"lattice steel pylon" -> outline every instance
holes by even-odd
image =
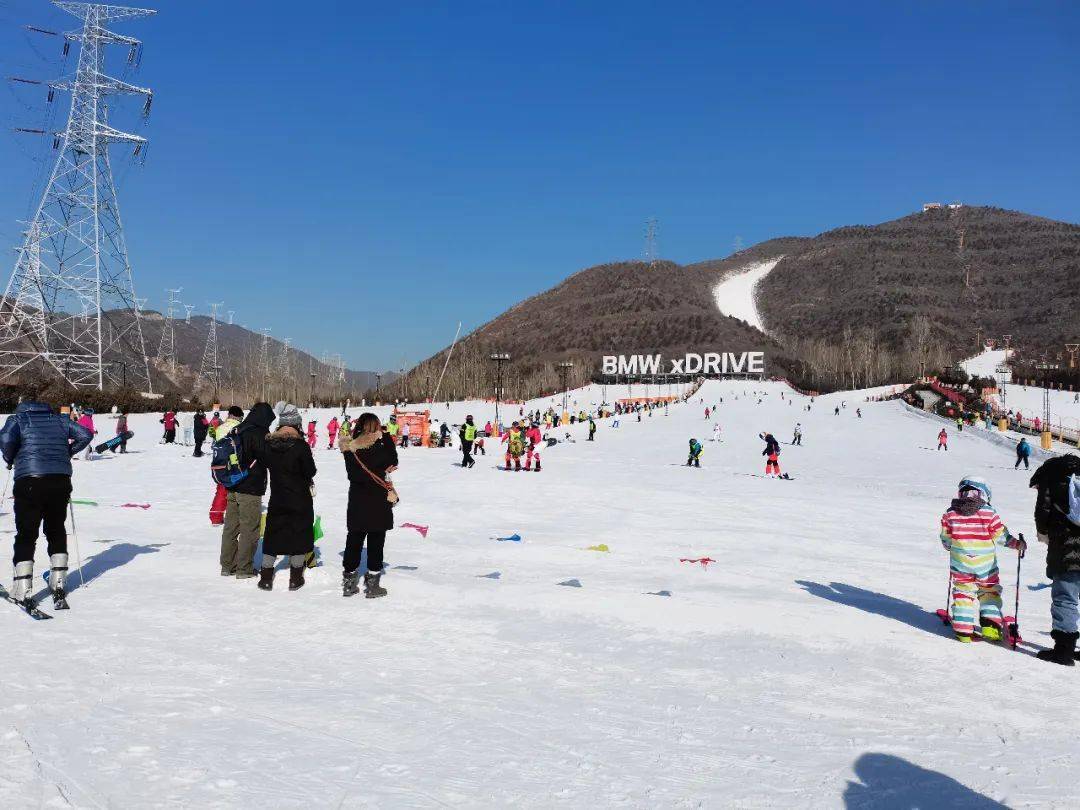
[[[164,322],[158,349],[158,363],[168,366],[172,374],[176,374],[176,365],[174,315],[179,300],[178,296],[183,288],[167,289],[169,296],[165,322]]]
[[[197,386],[202,386],[208,383],[212,383],[216,394],[220,383],[220,371],[216,323],[217,324],[217,309],[225,304],[222,303],[212,303],[208,305],[211,311],[208,333],[200,368]]]
[[[40,360],[43,369],[49,365],[76,387],[103,388],[106,382],[121,383],[118,368],[131,369],[136,379],[152,391],[150,371],[110,162],[109,146],[116,143],[134,144],[137,153],[145,148],[147,139],[110,127],[108,98],[114,95],[129,94],[145,96],[144,114],[148,114],[153,91],[110,77],[104,72],[106,47],[111,44],[126,46],[135,54],[141,42],[105,29],[106,23],[151,15],[152,10],[61,0],[52,3],[82,21],[82,29],[65,35],[66,40],[81,43],[75,77],[51,84],[51,89],[71,92],[71,107],[65,130],[55,136],[59,155],[39,203],[0,304],[0,379],[7,379]]]

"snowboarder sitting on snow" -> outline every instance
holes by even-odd
[[[758,436],[765,441],[766,446],[762,454],[767,457],[765,472],[767,477],[780,476],[780,470],[778,462],[778,457],[780,453],[780,447],[778,442],[771,433],[763,433]]]
[[[691,438],[689,441],[689,452],[687,466],[700,467],[700,459],[703,451],[703,447],[697,439]]]
[[[991,504],[991,489],[982,478],[966,477],[959,482],[958,494],[942,517],[940,539],[943,546],[950,554],[950,576],[952,584],[952,626],[959,642],[971,642],[977,618],[982,628],[982,636],[985,640],[996,641],[1001,639],[1002,613],[1001,589],[995,545],[1017,549],[1022,556],[1026,549],[1025,540],[1012,536]]]
[[[524,434],[518,422],[514,421],[510,429],[503,437],[502,442],[507,443],[507,451],[505,457],[505,468],[508,472],[511,468],[511,460],[513,460],[515,471],[521,471],[521,457],[524,452],[524,445],[525,439]]]

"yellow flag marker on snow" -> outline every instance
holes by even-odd
[[[605,544],[597,544],[599,545],[589,546],[586,550],[602,552],[610,552],[609,547]]]

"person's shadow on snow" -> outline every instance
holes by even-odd
[[[858,782],[849,781],[843,794],[844,807],[848,810],[862,810],[867,807],[876,810],[911,810],[915,808],[962,808],[966,810],[999,810],[1008,806],[968,788],[949,776],[923,768],[898,757],[881,753],[865,753],[856,760],[854,769]]]
[[[941,621],[936,614],[910,602],[885,594],[842,583],[834,582],[828,585],[804,580],[795,580],[797,584],[812,595],[840,604],[857,608],[866,612],[891,618],[920,630],[938,633],[941,627]]]
[[[68,591],[70,593],[98,578],[107,571],[126,565],[140,555],[157,552],[170,543],[157,543],[145,545],[141,545],[125,542],[120,542],[105,549],[86,560],[81,568],[71,571],[67,579]]]

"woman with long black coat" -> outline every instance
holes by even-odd
[[[364,589],[366,598],[384,597],[388,592],[379,585],[383,566],[383,552],[387,530],[394,528],[391,499],[396,499],[396,492],[390,493],[392,486],[387,476],[397,468],[398,457],[392,437],[385,433],[377,416],[372,413],[363,413],[354,425],[352,438],[342,438],[340,446],[344,459],[350,485],[348,498],[347,525],[348,532],[344,556],[343,595],[349,597],[359,592],[359,569],[362,551],[366,540],[368,549],[367,570],[364,574]]]
[[[258,588],[265,590],[272,590],[277,555],[287,555],[290,559],[290,592],[303,587],[306,556],[314,550],[314,517],[312,483],[317,471],[310,448],[301,431],[301,416],[294,405],[285,405],[279,408],[278,428],[265,439],[264,463],[269,475],[271,492],[266,515],[261,572]]]

